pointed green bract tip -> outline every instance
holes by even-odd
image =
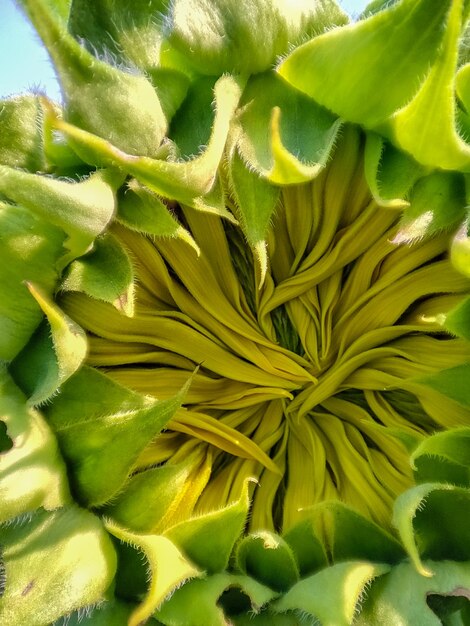
[[[134,68],[120,69],[96,58],[77,42],[66,30],[63,25],[50,9],[47,0],[22,0],[22,4],[44,42],[54,62],[60,81],[67,110],[67,118],[85,129],[113,142],[117,147],[129,153],[152,156],[156,153],[167,130],[167,122],[158,97],[149,80]]]

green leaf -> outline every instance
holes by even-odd
[[[456,226],[464,218],[466,203],[464,177],[458,173],[435,172],[420,179],[414,186],[410,194],[409,205],[405,208],[400,224],[399,230],[394,239],[395,243],[412,242],[436,234]]]
[[[467,522],[470,511],[470,490],[446,484],[434,483],[425,483],[412,488],[399,495],[394,504],[393,517],[392,522],[398,530],[402,542],[409,555],[416,570],[423,576],[433,576],[433,571],[426,568],[421,559],[425,558],[438,559],[470,560],[470,528]]]
[[[289,184],[306,182],[313,179],[325,166],[331,154],[341,123],[337,117],[298,91],[293,89],[283,81],[273,71],[250,78],[240,103],[240,112],[237,122],[237,145],[242,158],[258,172],[275,184]]]
[[[354,622],[355,626],[369,626],[373,624],[391,624],[403,626],[452,626],[452,624],[464,626],[464,622],[442,622],[429,606],[428,602],[431,595],[464,597],[468,598],[470,594],[470,570],[469,563],[457,563],[449,561],[436,562],[430,561],[425,563],[425,569],[435,572],[432,578],[426,578],[417,573],[410,563],[403,563],[393,568],[390,572],[373,583],[364,604],[363,609],[358,619]]]
[[[0,203],[0,267],[9,269],[0,273],[0,289],[3,296],[0,300],[0,360],[11,361],[26,344],[41,321],[43,314],[40,307],[29,292],[24,282],[28,280],[41,286],[42,290],[51,297],[59,277],[55,265],[63,253],[64,235],[62,231],[36,217],[25,208]]]
[[[64,385],[59,396],[45,411],[57,435],[63,453],[71,469],[71,479],[80,500],[90,506],[98,506],[107,502],[120,491],[127,480],[140,453],[168,422],[181,403],[189,383],[173,398],[162,401],[138,395],[113,382],[104,375],[90,368],[84,367]]]
[[[128,316],[132,316],[134,308],[134,274],[131,262],[127,253],[114,236],[108,232],[96,239],[92,251],[86,255],[72,262],[61,285],[61,289],[65,291],[80,291],[91,297],[110,303],[117,309]]]
[[[148,69],[147,72],[160,101],[165,116],[168,121],[172,121],[175,115],[184,101],[190,86],[190,78],[178,68],[157,67]]]
[[[221,571],[226,569],[235,543],[243,531],[249,508],[248,483],[245,482],[244,490],[239,500],[217,511],[212,512],[190,519],[170,528],[165,534],[193,562],[200,568],[205,570],[210,574]]]
[[[47,99],[40,97],[41,104],[43,112],[43,138],[45,155],[51,169],[56,177],[66,176],[70,176],[74,179],[81,175],[86,176],[90,173],[90,169],[65,140],[64,137],[59,135],[51,125],[51,121],[50,110],[54,110],[58,115],[61,115],[61,110]]]
[[[277,591],[284,591],[293,585],[299,578],[299,572],[293,552],[285,540],[271,532],[265,531],[259,531],[243,538],[237,546],[236,555],[237,566],[240,571]]]
[[[150,583],[148,591],[142,602],[133,612],[128,621],[128,626],[138,626],[147,620],[169,595],[189,579],[199,575],[199,571],[194,567],[168,539],[162,536],[137,534],[132,533],[120,527],[109,521],[106,526],[110,533],[122,541],[130,543],[139,549],[146,556],[149,566],[149,573]]]
[[[183,0],[175,0],[172,4],[170,19],[171,28],[169,42],[185,55],[188,61],[199,73],[209,75],[220,75],[226,72],[237,74],[252,74],[264,71],[272,67],[277,57],[288,50],[289,45],[304,37],[347,22],[347,17],[333,0],[309,2],[304,1],[293,3],[278,2],[274,3],[254,0],[244,6],[242,11],[236,0],[194,0],[189,4]]]
[[[446,482],[465,487],[470,487],[470,428],[463,427],[454,429],[425,438],[414,450],[410,460],[415,473],[416,482]]]
[[[200,250],[190,233],[178,221],[173,215],[169,207],[155,194],[141,185],[134,179],[128,182],[128,189],[121,195],[118,207],[117,220],[132,230],[146,234],[162,237],[180,238],[193,247],[198,255]]]
[[[169,138],[174,142],[181,157],[188,159],[198,154],[203,146],[208,145],[214,121],[215,113],[212,105],[214,97],[214,89],[217,81],[216,77],[202,77],[193,81],[181,106],[172,121],[169,132]],[[198,123],[193,123],[196,118]]]
[[[44,114],[44,100],[41,96],[30,94],[25,94],[6,100],[0,100],[0,164],[28,171],[32,173],[53,171],[66,174],[68,169],[80,167],[83,163],[67,144],[52,133],[47,118]]]
[[[229,170],[232,192],[236,200],[238,209],[237,214],[244,233],[256,259],[260,277],[260,286],[264,281],[268,268],[267,252],[265,239],[267,235],[271,220],[279,200],[280,190],[248,168],[235,150],[229,162]]]
[[[296,48],[281,64],[278,70],[283,78],[321,104],[347,120],[372,128],[383,122],[409,102],[419,88],[419,78],[427,75],[431,64],[435,61],[444,33],[442,25],[451,4],[450,0],[403,0],[389,9],[380,12],[365,20],[354,23],[344,28],[334,29]]]
[[[159,533],[163,531],[174,523],[174,518],[181,516],[183,509],[186,518],[190,516],[194,507],[193,498],[189,498],[186,490],[190,489],[193,497],[197,498],[205,483],[204,481],[198,491],[196,482],[192,480],[192,474],[196,473],[203,474],[203,469],[200,456],[193,454],[180,463],[174,464],[167,464],[140,472],[130,478],[123,493],[119,494],[106,509],[106,514],[110,516],[120,524],[136,532],[147,533]]]
[[[430,387],[446,396],[451,398],[460,404],[465,407],[470,407],[470,396],[468,382],[470,379],[470,363],[466,363],[425,376],[415,380],[420,383]]]
[[[77,40],[85,42],[90,52],[102,58],[111,55],[125,66],[130,61],[138,67],[145,69],[152,67],[158,62],[159,58],[162,24],[162,20],[158,18],[159,14],[166,12],[169,0],[73,0],[68,21],[68,30]]]
[[[238,151],[235,151],[229,161],[231,182],[238,207],[241,224],[249,244],[253,246],[265,240],[271,219],[279,199],[279,189],[262,178],[248,167],[239,156]]]
[[[6,428],[5,434],[12,444],[0,452],[0,522],[34,510],[42,506],[47,509],[53,509],[68,503],[70,498],[65,464],[59,453],[57,442],[49,426],[39,412],[26,406],[26,399],[13,382],[3,366],[0,370],[0,424],[4,424]]]
[[[388,8],[401,0],[373,0],[367,4],[367,5],[360,15],[358,19],[363,19],[371,15]]]
[[[56,16],[65,24],[67,21],[70,12],[71,4],[73,0],[48,0],[49,5],[53,10]]]
[[[79,183],[60,180],[28,173],[0,165],[0,190],[10,199],[23,205],[39,217],[63,229],[70,236],[66,246],[70,249],[72,258],[79,256],[88,251],[95,238],[103,232],[113,217],[116,207],[115,192],[123,181],[122,175],[114,170],[106,170],[98,171]]]
[[[219,573],[204,579],[197,579],[189,581],[174,593],[161,607],[155,616],[165,624],[170,625],[183,624],[187,626],[224,626],[228,623],[226,619],[229,615],[223,609],[228,600],[227,593],[231,595],[231,608],[234,614],[245,612],[255,613],[275,596],[272,590],[247,577],[223,573]]]
[[[223,75],[217,82],[214,89],[216,112],[211,136],[206,148],[201,154],[186,162],[165,161],[144,157],[136,157],[124,152],[108,142],[90,133],[55,118],[54,126],[81,147],[81,151],[86,153],[86,159],[92,163],[104,163],[114,167],[119,167],[158,194],[196,208],[205,203],[203,198],[214,191],[218,166],[222,157],[231,120],[240,97],[242,80]],[[211,211],[233,220],[230,213],[220,206]],[[210,210],[210,203],[204,209]]]
[[[43,114],[41,105],[38,97],[33,95],[23,95],[7,100],[0,100],[0,164],[27,170],[31,172],[35,172],[46,168],[44,153],[42,129]]]
[[[112,543],[98,518],[88,512],[77,507],[69,507],[52,512],[40,511],[18,523],[0,528],[6,581],[4,594],[0,598],[0,612],[3,622],[11,626],[43,626],[74,610],[100,601],[113,580],[116,568],[116,557]]]
[[[395,538],[378,525],[341,503],[336,502],[322,504],[323,517],[333,561],[337,562],[349,560],[366,559],[371,562],[393,564],[402,560],[405,555],[403,548]]]
[[[445,328],[451,333],[460,337],[470,340],[470,296],[464,299],[453,309],[446,315],[443,323]]]
[[[454,93],[459,41],[461,36],[463,0],[453,0],[444,32],[444,37],[439,49],[439,54],[416,96],[404,107],[394,115],[385,131],[390,133],[391,139],[420,162],[427,166],[466,171],[470,171],[470,148],[458,134],[455,121],[456,117],[456,107]],[[429,18],[421,26],[429,24]],[[442,2],[443,6],[447,6],[448,2]]]
[[[379,135],[369,131],[366,135],[366,141],[364,153],[364,166],[366,179],[374,199],[381,206],[400,209],[408,206],[407,196],[414,183],[426,172],[425,168],[419,164],[409,155],[399,150]]]
[[[131,154],[152,156],[156,153],[167,130],[167,124],[157,95],[150,82],[145,77],[134,72],[126,72],[97,59],[78,43],[67,31],[61,20],[57,19],[46,0],[21,0],[21,4],[41,37],[53,61],[59,77],[65,102],[67,119],[87,130],[113,142],[119,148]]]
[[[283,536],[283,538],[292,550],[294,554],[299,570],[300,576],[303,578],[324,567],[327,565],[327,559],[323,545],[314,532],[313,521],[307,518],[298,523],[287,531]]]
[[[14,376],[21,386],[29,395],[28,403],[33,406],[43,403],[56,393],[63,383],[69,379],[81,366],[87,354],[87,341],[85,331],[61,310],[48,296],[35,286],[27,282],[28,289],[46,316],[47,323],[42,324],[30,341],[12,363],[11,368]]]
[[[298,582],[280,599],[272,605],[274,611],[281,613],[290,610],[297,610],[317,618],[323,626],[350,626],[357,611],[358,606],[364,594],[365,588],[369,586],[373,579],[386,573],[390,569],[387,565],[374,564],[367,562],[354,561],[336,564]]]

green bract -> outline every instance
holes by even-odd
[[[294,626],[302,624],[329,626],[464,626],[470,624],[470,247],[469,225],[470,123],[469,3],[462,0],[375,0],[355,23],[332,0],[23,0],[19,2],[50,52],[62,87],[61,106],[42,95],[23,95],[0,103],[0,623],[10,626],[120,625],[210,626]]]

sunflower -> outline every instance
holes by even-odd
[[[5,330],[1,339],[0,512],[4,580],[0,588],[0,617],[11,626],[73,623],[186,626],[330,624],[452,624],[470,619],[470,536],[464,521],[470,510],[470,402],[466,383],[470,368],[468,205],[470,68],[466,62],[468,5],[461,0],[373,2],[355,23],[333,2],[251,2],[241,6],[230,0],[186,0],[141,2],[22,0],[21,4],[48,48],[62,85],[63,107],[36,93],[3,101],[0,113],[0,210],[4,299],[0,312]]]
[[[360,132],[348,129],[339,140],[332,162],[313,182],[284,188],[279,195],[266,244],[270,267],[261,281],[241,229],[221,217],[197,214],[178,205],[173,208],[193,242],[149,237],[118,224],[110,230],[133,261],[136,283],[134,316],[126,317],[110,304],[74,292],[60,297],[62,309],[85,330],[89,339],[88,364],[103,369],[115,381],[142,394],[166,400],[176,395],[198,366],[182,404],[165,431],[145,450],[137,463],[138,469],[165,463],[173,465],[193,454],[206,469],[207,484],[199,480],[192,493],[198,498],[195,513],[207,512],[238,499],[247,478],[255,477],[250,529],[285,530],[305,517],[313,504],[337,498],[384,525],[389,521],[393,499],[412,483],[407,451],[388,429],[419,438],[431,431],[468,424],[469,410],[414,380],[463,363],[470,358],[469,343],[444,332],[435,317],[459,304],[470,286],[445,257],[449,242],[448,233],[409,246],[392,243],[398,236],[397,211],[379,207],[371,196],[364,178]],[[122,202],[136,204],[145,192],[126,190]],[[242,213],[234,196],[229,203],[234,216]],[[152,206],[150,193],[142,200]],[[347,171],[345,161],[354,164]]]

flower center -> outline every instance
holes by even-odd
[[[448,233],[410,246],[395,244],[399,214],[376,205],[365,182],[360,148],[353,160],[346,140],[339,145],[329,166],[311,183],[283,188],[267,242],[269,270],[263,282],[240,228],[218,217],[178,206],[177,213],[199,248],[199,254],[185,239],[151,239],[116,224],[113,231],[130,254],[136,273],[136,314],[131,318],[80,293],[63,296],[63,307],[89,334],[91,365],[105,369],[112,378],[129,388],[164,399],[175,394],[197,368],[183,406],[165,431],[141,454],[136,470],[163,463],[174,465],[192,457],[192,495],[197,511],[212,510],[238,498],[246,479],[253,476],[251,529],[287,529],[304,517],[309,506],[337,498],[387,526],[393,499],[412,482],[405,442],[439,429],[468,423],[468,411],[419,382],[424,375],[468,361],[469,353],[465,343],[442,332],[438,315],[454,307],[468,290],[468,281],[455,272],[444,255],[449,243]],[[237,217],[237,207],[228,197],[228,207]]]

